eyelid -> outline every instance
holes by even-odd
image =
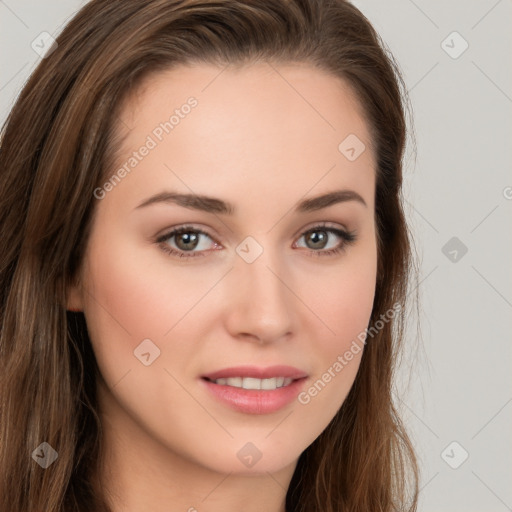
[[[345,226],[343,224],[335,223],[331,221],[317,221],[309,224],[301,228],[294,234],[294,238],[301,236],[307,233],[312,230],[322,228],[328,228],[340,230],[344,231],[348,233],[349,229]]]

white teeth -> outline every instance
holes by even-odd
[[[248,377],[244,378],[242,384],[242,388],[247,389],[254,389],[258,390],[262,388],[262,381],[263,380],[255,378]],[[264,379],[268,381],[273,380],[271,379]],[[275,384],[274,387],[275,389]]]
[[[240,377],[235,377],[233,378],[222,378],[212,381],[219,385],[225,385],[252,390],[274,390],[281,387],[288,386],[294,380],[290,378],[281,377],[262,379],[247,377],[244,378]]]

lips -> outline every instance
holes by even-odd
[[[276,365],[264,368],[245,365],[247,366],[241,366],[226,368],[200,376],[204,379],[212,381],[218,379],[224,378],[245,377],[250,377],[260,379],[268,379],[278,377],[290,378],[294,380],[301,379],[308,376],[307,372],[302,371],[297,368],[285,365]]]
[[[284,386],[271,389],[247,389],[228,385],[224,379],[233,379],[233,377],[219,377],[214,381],[210,380],[209,376],[224,375],[228,373],[235,373],[239,376],[248,373],[248,367],[231,368],[212,373],[200,379],[200,384],[209,396],[213,397],[217,402],[235,411],[247,414],[261,415],[274,413],[292,404],[303,389],[308,377],[298,369],[289,367],[277,366],[259,370],[252,367],[249,373],[256,375],[264,375],[262,383],[267,379],[274,379],[275,377],[265,377],[265,375],[273,375],[282,372],[295,376],[304,376],[293,380],[290,376],[286,379],[291,382]],[[261,378],[245,376],[244,380]]]

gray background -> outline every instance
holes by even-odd
[[[510,259],[512,243],[512,176],[510,172],[512,132],[512,82],[510,61],[512,36],[512,0],[431,1],[423,0],[358,0],[354,2],[371,21],[399,62],[410,94],[417,145],[416,159],[410,141],[407,150],[405,195],[408,215],[419,260],[421,309],[420,318],[411,317],[409,349],[399,372],[398,402],[421,460],[420,511],[497,512],[512,510],[512,381],[511,370],[512,284]],[[30,46],[44,31],[56,36],[69,18],[86,2],[0,0],[0,119],[2,123],[23,84],[41,57]],[[421,338],[417,337],[415,325],[420,322]]]

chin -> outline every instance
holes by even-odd
[[[229,451],[224,452],[222,457],[214,457],[212,461],[202,460],[198,461],[201,465],[206,466],[211,470],[223,474],[264,476],[270,473],[276,473],[290,466],[295,466],[300,454],[281,453],[269,446],[265,449],[258,450],[248,443],[242,443],[242,448],[237,450],[232,456],[227,455]],[[266,451],[270,452],[266,457],[265,453]]]

